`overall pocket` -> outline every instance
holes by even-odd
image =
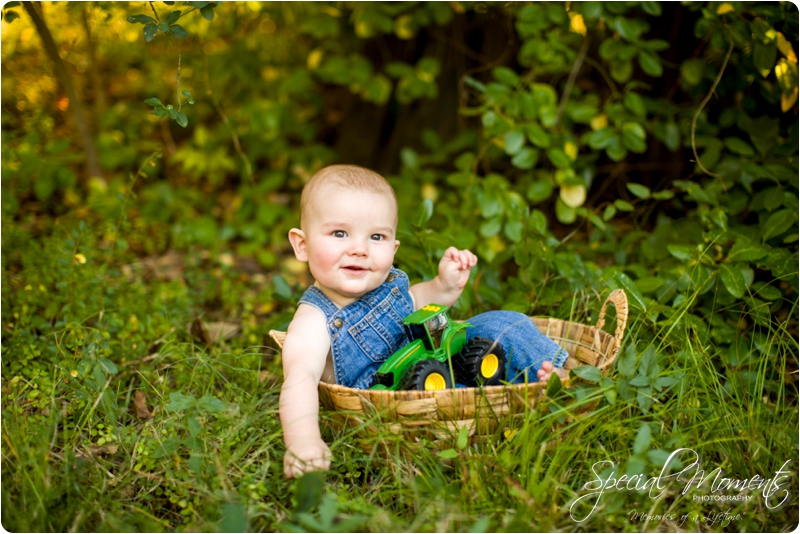
[[[380,363],[386,360],[389,356],[408,342],[403,323],[403,317],[396,311],[395,307],[400,309],[404,307],[398,302],[392,302],[399,299],[399,292],[395,288],[361,320],[348,330],[359,349],[373,362]]]

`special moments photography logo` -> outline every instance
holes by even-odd
[[[591,468],[595,478],[584,485],[582,490],[587,492],[576,499],[570,506],[570,516],[576,522],[583,522],[594,514],[603,495],[612,491],[646,491],[650,499],[659,499],[674,483],[683,486],[679,494],[684,495],[691,493],[694,501],[711,502],[728,501],[737,502],[750,500],[760,492],[766,508],[772,511],[787,503],[792,495],[788,488],[792,472],[788,470],[792,460],[786,460],[770,479],[758,473],[748,479],[727,478],[720,466],[706,473],[702,466],[699,454],[691,448],[680,448],[671,453],[658,476],[647,478],[643,475],[618,475],[615,463],[607,460],[596,462]],[[674,514],[654,515],[648,512],[633,510],[628,513],[630,521],[671,521],[680,526],[688,522],[701,522],[726,526],[737,519],[737,515],[726,511],[703,514]],[[591,506],[590,510],[583,514],[581,505]],[[678,470],[680,465],[687,465]]]

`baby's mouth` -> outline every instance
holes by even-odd
[[[367,272],[368,269],[358,266],[346,266],[342,269],[352,274],[361,274]]]

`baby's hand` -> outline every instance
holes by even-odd
[[[459,291],[463,289],[468,280],[471,268],[477,264],[477,258],[473,253],[468,250],[459,250],[454,247],[450,247],[445,252],[439,264],[439,277],[448,287],[456,289]]]
[[[284,474],[286,478],[294,478],[302,475],[303,473],[318,470],[325,470],[329,469],[331,461],[331,453],[329,448],[323,440],[318,439],[316,440],[302,440],[294,444],[287,449],[284,458]]]

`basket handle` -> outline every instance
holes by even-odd
[[[275,341],[278,346],[282,349],[286,336],[286,332],[282,331],[274,330],[270,330],[269,334],[271,338]]]
[[[627,325],[628,313],[629,312],[627,294],[621,289],[616,289],[609,294],[601,308],[596,327],[601,330],[605,324],[605,319],[606,309],[609,303],[613,303],[616,310],[616,326],[615,337],[617,341],[617,347],[621,346],[622,339]]]

